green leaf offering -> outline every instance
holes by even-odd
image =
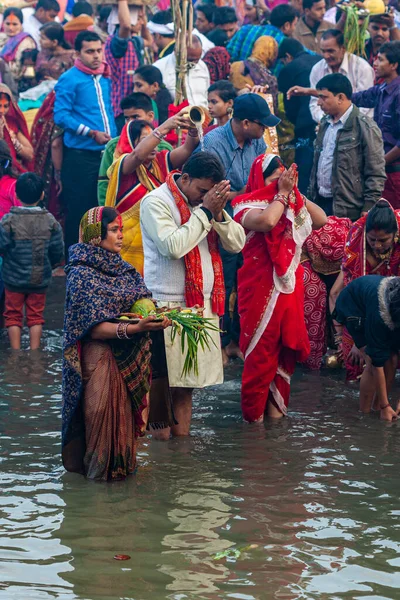
[[[171,331],[171,340],[174,342],[179,335],[182,354],[184,354],[186,348],[186,355],[182,372],[182,377],[193,371],[198,376],[198,350],[199,346],[204,351],[210,348],[210,344],[216,345],[210,333],[212,331],[220,332],[221,331],[211,318],[206,318],[202,316],[202,309],[179,308],[173,309],[157,309],[152,300],[148,298],[141,298],[134,303],[129,311],[143,318],[150,316],[161,320],[165,317],[171,320],[172,324]]]
[[[178,334],[181,338],[181,350],[183,355],[186,346],[187,350],[182,373],[182,377],[193,371],[195,375],[198,375],[198,350],[199,345],[203,351],[210,348],[210,344],[216,345],[210,333],[212,331],[221,331],[211,318],[204,317],[196,311],[194,313],[189,309],[179,310],[178,308],[161,313],[172,321],[171,340],[175,341]]]
[[[351,54],[356,54],[357,56],[364,57],[366,56],[365,49],[365,45],[367,34],[367,30],[369,19],[368,11],[361,9],[350,3],[346,4],[340,4],[340,9],[346,12],[346,20],[344,30],[345,49]],[[362,22],[360,26],[359,22],[359,18],[362,18]]]

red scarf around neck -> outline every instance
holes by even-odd
[[[89,68],[85,65],[83,63],[78,57],[74,63],[75,67],[86,74],[95,76],[96,75],[101,75],[107,78],[111,77],[110,76],[110,72],[108,64],[106,62],[102,62],[102,63],[98,68],[94,70]]]
[[[204,306],[203,281],[203,276],[200,252],[198,246],[196,246],[184,256],[185,266],[185,302],[188,307],[192,307],[196,305]],[[212,311],[220,316],[224,315],[225,309],[225,291],[222,262],[218,246],[218,236],[213,228],[208,234],[207,238],[214,274],[214,285],[211,298],[212,306]],[[172,194],[180,214],[182,225],[186,223],[190,218],[192,214],[174,178],[174,172],[167,175],[166,182]]]

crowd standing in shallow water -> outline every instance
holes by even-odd
[[[244,419],[250,423],[287,415],[291,380],[297,362],[314,371],[333,363],[345,367],[348,381],[359,382],[361,411],[379,410],[382,420],[395,420],[400,411],[389,402],[400,346],[399,224],[400,220],[400,24],[397,0],[326,5],[325,0],[196,3],[183,28],[168,1],[120,0],[115,4],[94,6],[85,1],[38,0],[35,6],[10,6],[3,12],[0,39],[0,238],[2,311],[12,350],[20,350],[24,311],[32,350],[40,348],[46,293],[52,275],[67,275],[63,359],[63,459],[66,469],[104,480],[125,477],[135,469],[137,440],[147,429],[156,440],[189,435],[193,389],[223,383],[223,367],[231,360],[242,366],[242,409]]]

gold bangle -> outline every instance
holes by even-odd
[[[289,197],[283,193],[281,192],[279,192],[274,196],[273,201],[277,201],[281,203],[286,207],[288,206],[289,201]]]

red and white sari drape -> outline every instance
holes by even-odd
[[[238,303],[241,327],[240,346],[245,358],[242,380],[242,410],[245,421],[255,421],[264,414],[268,400],[272,401],[282,413],[286,415],[289,398],[291,377],[297,361],[306,361],[310,347],[304,319],[303,269],[300,264],[302,245],[311,232],[312,224],[302,196],[296,187],[291,194],[289,204],[276,226],[268,233],[246,231],[247,237],[243,253],[244,263],[238,274]],[[235,220],[246,228],[246,214],[253,209],[266,209],[278,191],[277,181],[265,187],[262,171],[263,156],[259,156],[253,164],[247,189],[250,193],[238,197],[232,202]]]

